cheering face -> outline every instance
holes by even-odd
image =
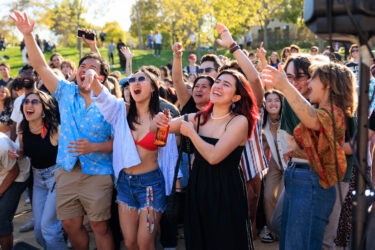
[[[196,104],[201,105],[205,105],[209,103],[210,99],[210,93],[211,87],[209,81],[206,79],[199,79],[196,83],[192,91],[192,95],[194,100]]]
[[[271,114],[279,114],[281,106],[281,101],[278,95],[274,93],[270,93],[272,94],[268,94],[265,100],[265,107],[268,113]]]
[[[87,70],[92,69],[96,72],[99,77],[100,73],[100,64],[98,60],[92,58],[88,58],[84,60],[79,67],[77,73],[77,83],[80,91],[87,93],[89,93],[89,90],[86,90],[83,85],[85,79],[86,73]]]
[[[24,115],[27,121],[32,121],[37,120],[41,118],[43,113],[43,109],[41,101],[37,95],[33,94],[31,94],[26,98],[24,99],[23,110]]]
[[[218,73],[214,66],[214,62],[210,61],[206,61],[202,63],[199,70],[199,76],[204,75],[208,75],[214,78],[215,80],[218,75]]]
[[[135,102],[138,103],[145,101],[151,98],[151,96],[154,90],[150,79],[142,72],[139,72],[135,74],[129,80],[129,87],[131,95]]]
[[[226,104],[231,105],[236,100],[233,100],[236,90],[236,80],[232,75],[228,74],[223,74],[217,79],[216,80],[211,89],[210,101],[215,104]]]
[[[298,72],[294,66],[294,62],[293,61],[288,64],[288,65],[286,69],[286,72],[288,79],[289,82],[294,85],[295,88],[307,99],[310,92],[309,83],[308,84],[309,77],[308,75],[304,73],[302,69],[298,69]]]

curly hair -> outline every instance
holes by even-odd
[[[357,105],[356,90],[356,82],[355,77],[352,71],[347,67],[343,65],[336,63],[320,63],[311,65],[309,69],[312,80],[317,76],[322,83],[324,87],[330,87],[330,94],[332,98],[333,104],[337,106],[343,110],[348,117],[353,117],[356,110]]]
[[[58,129],[60,122],[58,109],[54,100],[51,96],[44,92],[39,90],[34,90],[26,95],[24,99],[25,101],[28,96],[29,96],[33,94],[37,96],[41,102],[44,115],[44,117],[42,118],[44,126],[49,130],[50,136],[55,134],[58,133]],[[23,119],[20,125],[20,131],[21,133],[26,132],[30,132],[29,126],[29,122],[25,119]],[[24,101],[23,101],[21,105],[20,109],[24,117],[25,117],[25,115],[23,111]]]

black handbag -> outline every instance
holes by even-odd
[[[182,156],[182,147],[179,148],[178,158],[175,169],[173,182],[171,194],[170,195],[166,197],[166,209],[164,214],[168,221],[172,224],[182,224],[184,219],[184,213],[186,193],[184,189],[179,192],[176,191],[176,183],[180,164]],[[188,122],[188,114],[184,114],[184,120]],[[199,128],[200,116],[198,118],[197,132],[199,132]],[[183,139],[186,136],[182,136]],[[190,163],[190,158],[189,160],[189,165]]]

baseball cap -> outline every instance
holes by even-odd
[[[188,57],[188,59],[196,59],[196,55],[194,54],[190,54]]]

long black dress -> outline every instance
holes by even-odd
[[[245,182],[243,174],[239,164],[244,147],[240,145],[222,161],[215,165],[210,165],[195,149],[195,158],[188,186],[185,215],[185,239],[186,249],[191,250],[232,250],[253,249],[253,243],[247,201]],[[203,140],[214,145],[217,143],[218,139],[201,136]]]

